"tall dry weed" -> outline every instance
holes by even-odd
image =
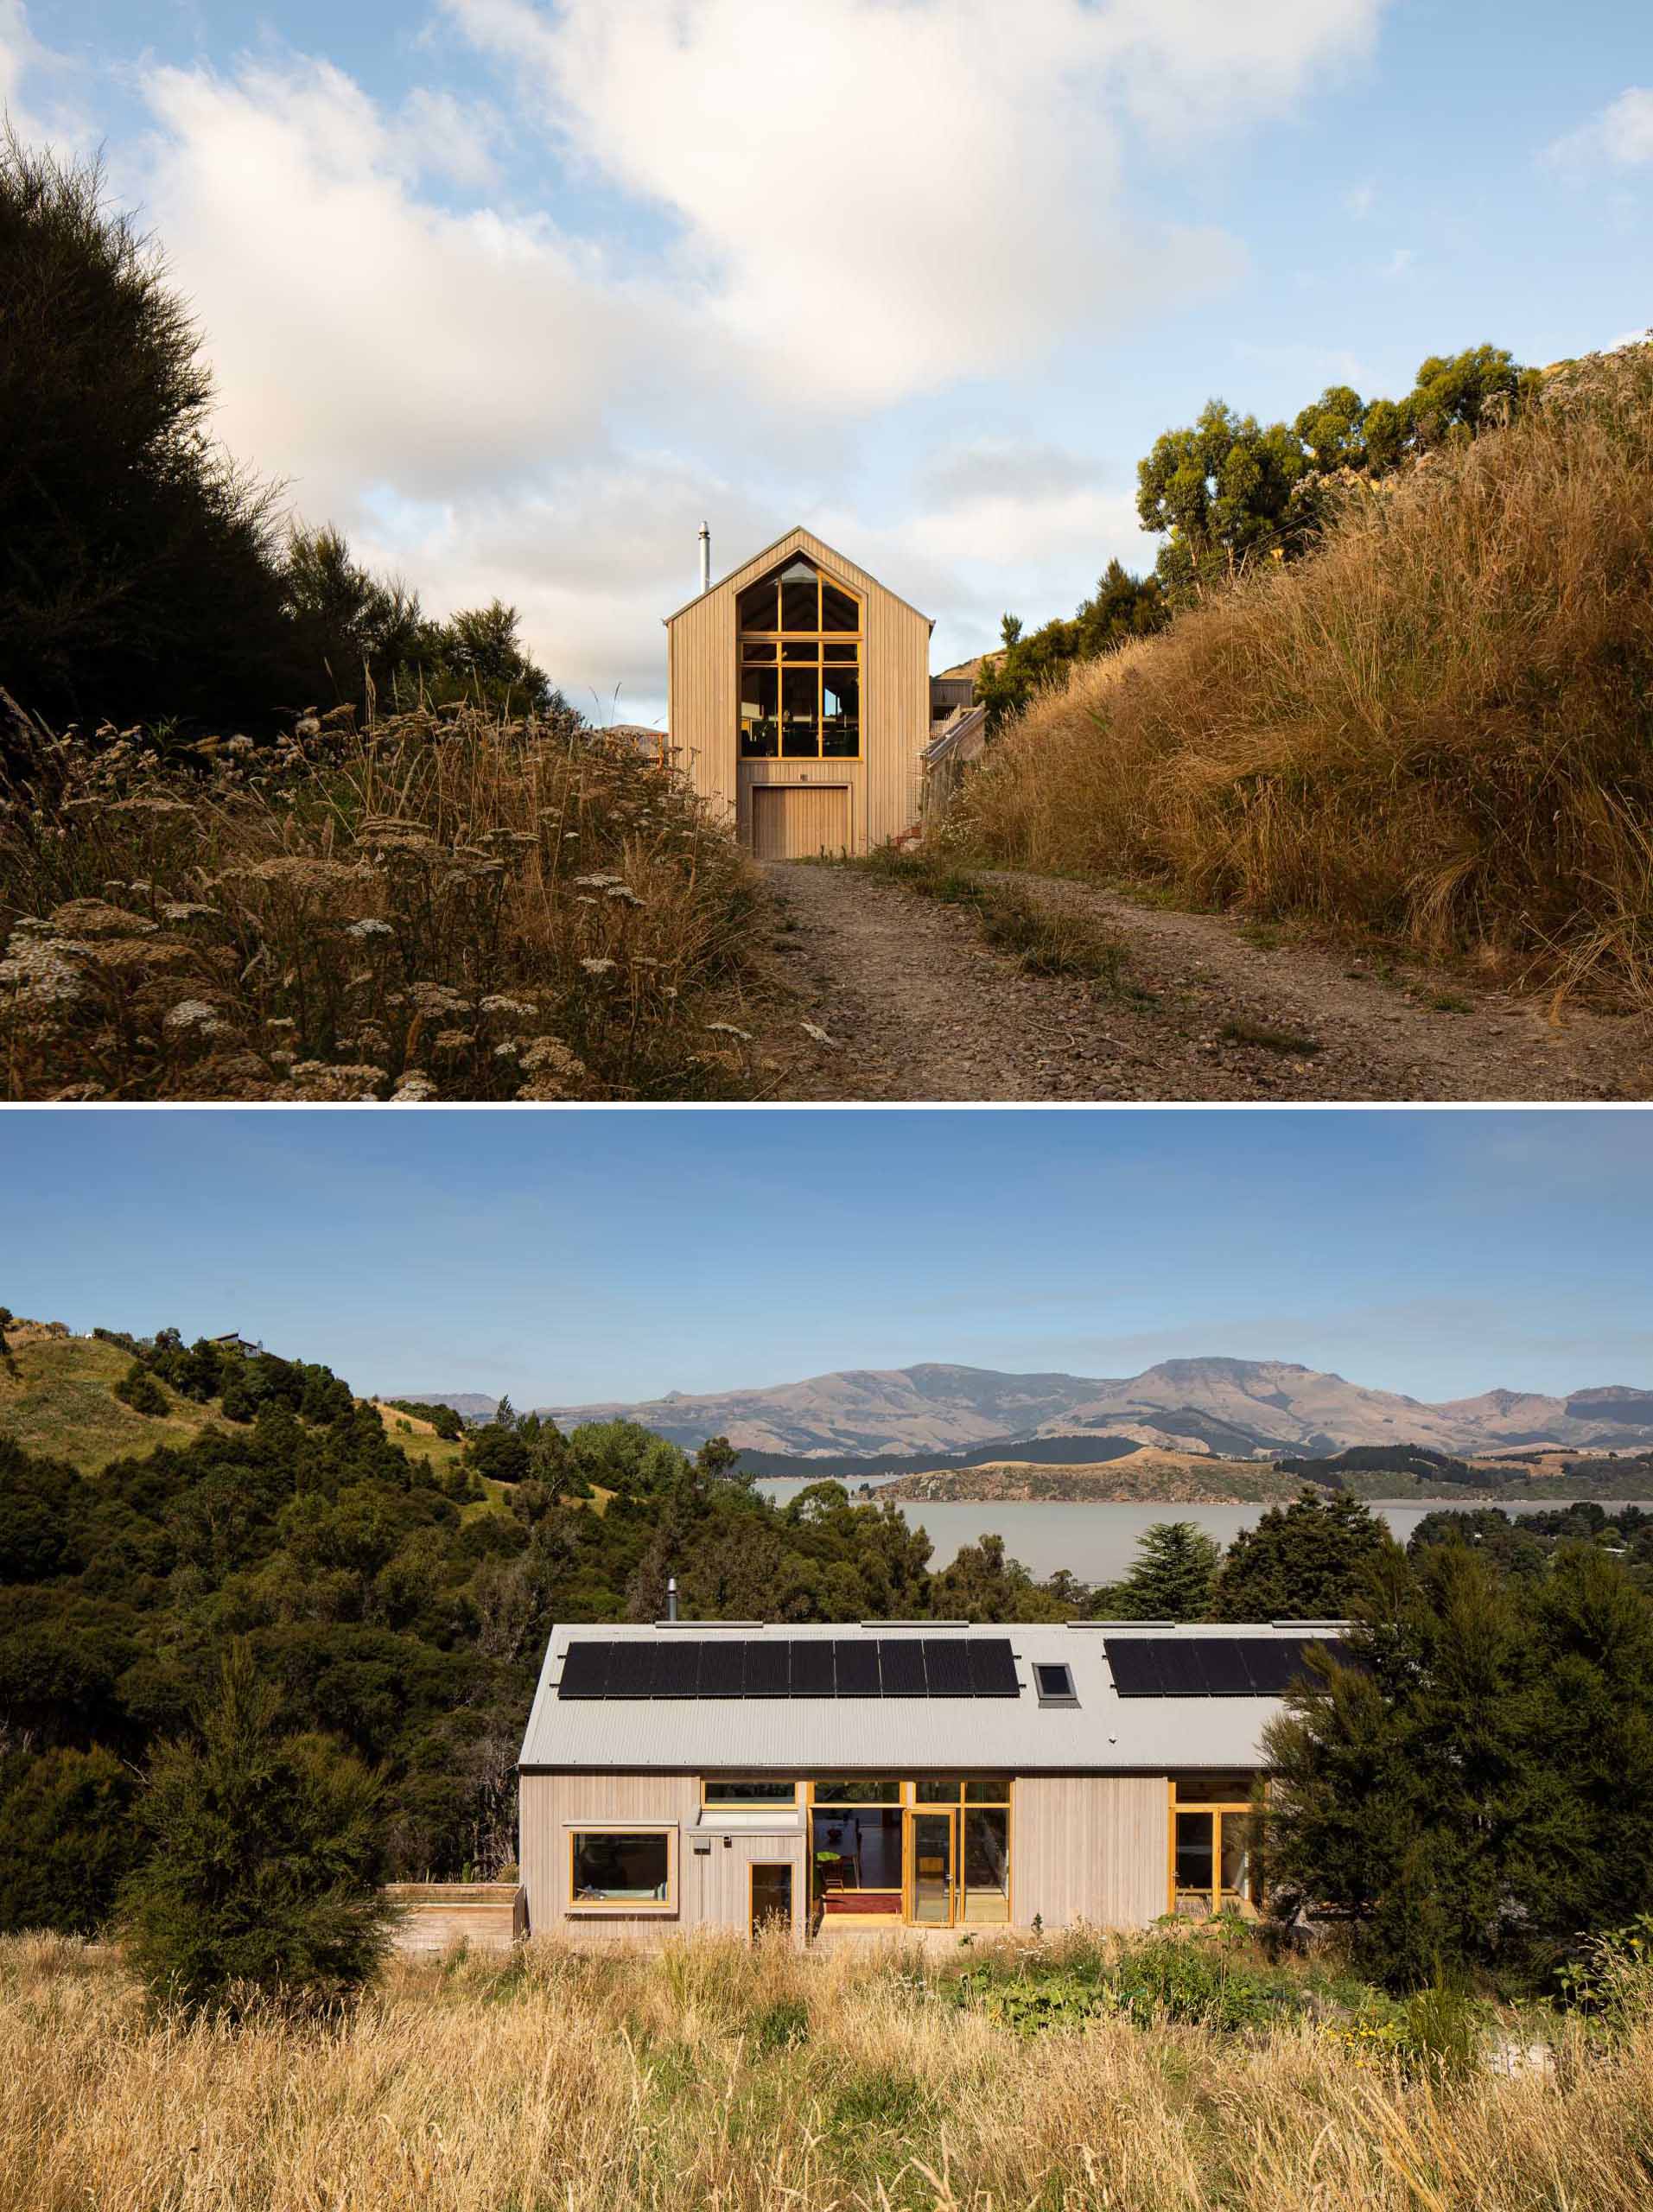
[[[362,733],[309,723],[273,750],[236,737],[164,757],[138,733],[92,739],[20,732],[17,765],[0,797],[0,1091],[21,1098],[533,1099],[739,1095],[747,1071],[710,1017],[727,1013],[748,981],[746,931],[753,878],[737,849],[673,774],[595,733],[569,738],[464,712],[401,715]]]
[[[356,2015],[331,2029],[270,2019],[236,2031],[150,2020],[119,1968],[61,1942],[0,1942],[0,2202],[22,2212],[189,2212],[242,2204],[272,2212],[418,2203],[427,2212],[1640,2212],[1653,2179],[1653,2017],[1638,2012],[1613,2041],[1561,2031],[1553,2063],[1451,2076],[1362,2058],[1308,2022],[1251,2037],[1106,2022],[1022,2038],[938,1993],[935,1961],[870,1950],[822,1956],[697,1940],[664,1960],[628,1952],[594,1959],[537,1942],[512,1961],[397,1967]],[[779,2008],[792,2025],[785,2038],[762,2032]]]
[[[1539,406],[1504,428],[1346,502],[1320,551],[1294,565],[1251,575],[1151,639],[1075,671],[1066,685],[1036,700],[968,780],[951,834],[1005,864],[1150,880],[1205,904],[1396,943],[1427,956],[1467,956],[1495,976],[1599,986],[1644,1005],[1653,1000],[1653,345],[1558,372]]]

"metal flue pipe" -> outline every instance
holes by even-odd
[[[676,1623],[678,1618],[677,1584],[676,1576],[669,1576],[666,1587],[667,1603],[667,1618],[669,1623]]]
[[[709,529],[707,523],[703,520],[699,534],[700,578],[700,589],[703,593],[709,589],[711,580]]]

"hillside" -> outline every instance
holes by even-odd
[[[1653,1441],[1653,1392],[1621,1386],[1588,1388],[1563,1397],[1503,1389],[1437,1406],[1290,1363],[1211,1357],[1167,1360],[1130,1378],[1091,1378],[1058,1373],[1015,1374],[946,1363],[830,1372],[795,1383],[690,1395],[677,1392],[647,1402],[546,1408],[560,1425],[623,1417],[690,1449],[718,1433],[743,1451],[789,1457],[805,1472],[810,1459],[934,1452],[1014,1458],[1019,1441],[1093,1435],[1119,1446],[1145,1446],[1237,1459],[1290,1452],[1322,1456],[1352,1446],[1409,1444],[1462,1458],[1517,1446],[1631,1448]]]
[[[84,1474],[94,1474],[118,1458],[190,1443],[214,1421],[214,1409],[168,1391],[166,1414],[149,1417],[134,1411],[115,1395],[115,1388],[131,1364],[130,1355],[111,1342],[71,1335],[59,1325],[17,1322],[5,1329],[12,1357],[0,1362],[0,1435],[10,1436],[30,1453],[66,1461]]]
[[[1177,901],[1290,923],[1351,943],[1466,963],[1476,979],[1591,989],[1616,1005],[1653,1005],[1646,834],[1653,790],[1653,345],[1566,365],[1511,423],[1342,501],[1319,549],[1292,563],[1262,561],[1232,588],[1215,590],[1159,635],[1078,666],[1006,729],[966,785],[948,832],[951,843],[1003,865],[1147,887]]]

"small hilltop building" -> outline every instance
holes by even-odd
[[[934,716],[928,660],[932,620],[826,543],[799,525],[713,584],[708,532],[702,531],[702,591],[667,620],[670,750],[674,765],[735,829],[742,842],[760,860],[863,854],[916,828],[921,816],[925,754]]]

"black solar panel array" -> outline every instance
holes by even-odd
[[[1303,1654],[1312,1644],[1337,1643],[1335,1637],[1156,1637],[1107,1635],[1103,1641],[1116,1691],[1120,1696],[1279,1696],[1307,1673]]]
[[[557,1694],[563,1699],[1014,1697],[1020,1694],[1011,1643],[1003,1637],[952,1637],[700,1639],[669,1636],[657,1641],[578,1639],[567,1647]]]

